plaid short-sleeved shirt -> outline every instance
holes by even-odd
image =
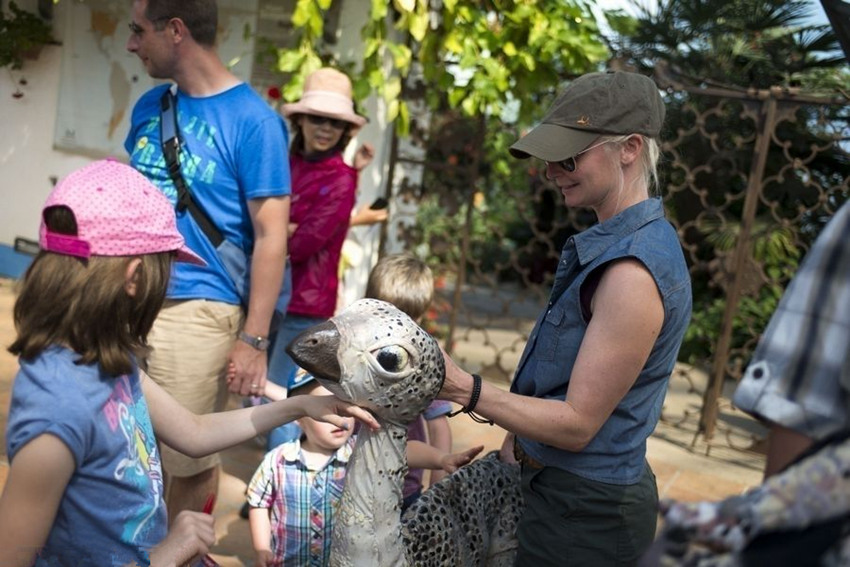
[[[276,559],[286,566],[303,566],[318,567],[328,565],[335,514],[343,489],[346,465],[351,455],[355,440],[354,434],[347,444],[338,449],[320,471],[309,471],[303,459],[299,440],[286,443],[268,452],[249,483],[247,497],[250,507],[269,509],[272,534],[272,547]]]
[[[815,242],[781,300],[734,395],[734,404],[747,412],[815,439],[820,439],[843,428],[850,427],[850,201],[832,218]]]

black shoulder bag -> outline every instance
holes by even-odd
[[[250,276],[251,258],[243,249],[224,238],[207,213],[198,204],[193,197],[182,175],[179,162],[180,142],[176,116],[176,98],[171,86],[163,94],[160,100],[160,115],[161,119],[160,130],[163,151],[168,171],[177,191],[177,211],[182,212],[187,210],[214,248],[235,285],[243,305],[247,310],[250,287]],[[285,268],[284,277],[274,311],[284,315],[291,296],[291,269],[287,258]]]
[[[222,234],[213,223],[205,211],[199,207],[189,191],[183,178],[179,162],[180,143],[176,120],[176,99],[171,88],[167,88],[160,100],[161,128],[160,128],[163,151],[168,171],[177,191],[177,211],[182,212],[187,209],[200,228],[216,249],[224,240]]]

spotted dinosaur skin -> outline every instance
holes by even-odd
[[[520,473],[518,465],[499,461],[498,452],[494,451],[484,457],[460,469],[423,493],[421,497],[406,511],[402,519],[402,532],[411,564],[417,566],[486,566],[513,567],[517,550],[516,527],[523,505],[520,489]]]
[[[425,410],[441,388],[446,373],[438,342],[408,317],[389,303],[368,299],[359,301],[328,321],[300,334],[286,349],[295,361],[338,397],[372,410],[382,427],[377,432],[361,429],[348,469],[333,536],[331,562],[332,567],[379,566],[404,567],[513,565],[516,550],[515,527],[522,508],[518,466],[503,463],[491,454],[458,470],[430,489],[400,519],[403,479],[407,471],[406,455],[407,425]]]

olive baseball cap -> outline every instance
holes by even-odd
[[[551,162],[557,162],[576,155],[587,147],[601,135],[619,135],[640,134],[654,138],[659,137],[665,114],[665,107],[657,86],[649,77],[634,73],[617,71],[586,74],[572,81],[559,96],[538,125],[512,145],[509,150],[513,156],[522,159],[534,157]]]

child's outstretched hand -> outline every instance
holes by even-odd
[[[346,430],[352,429],[353,423],[344,416],[354,417],[373,430],[378,430],[380,426],[375,417],[365,409],[340,399],[335,396],[326,396],[312,395],[298,397],[306,416],[316,420],[329,423]]]
[[[152,550],[150,555],[151,567],[163,566],[180,565],[195,561],[206,555],[211,547],[215,542],[214,519],[210,514],[189,511],[183,511],[178,514],[166,536],[157,547]]]
[[[467,464],[472,461],[472,459],[482,451],[484,447],[482,444],[462,452],[449,454],[444,455],[441,459],[441,469],[450,474],[454,472],[462,466]]]

